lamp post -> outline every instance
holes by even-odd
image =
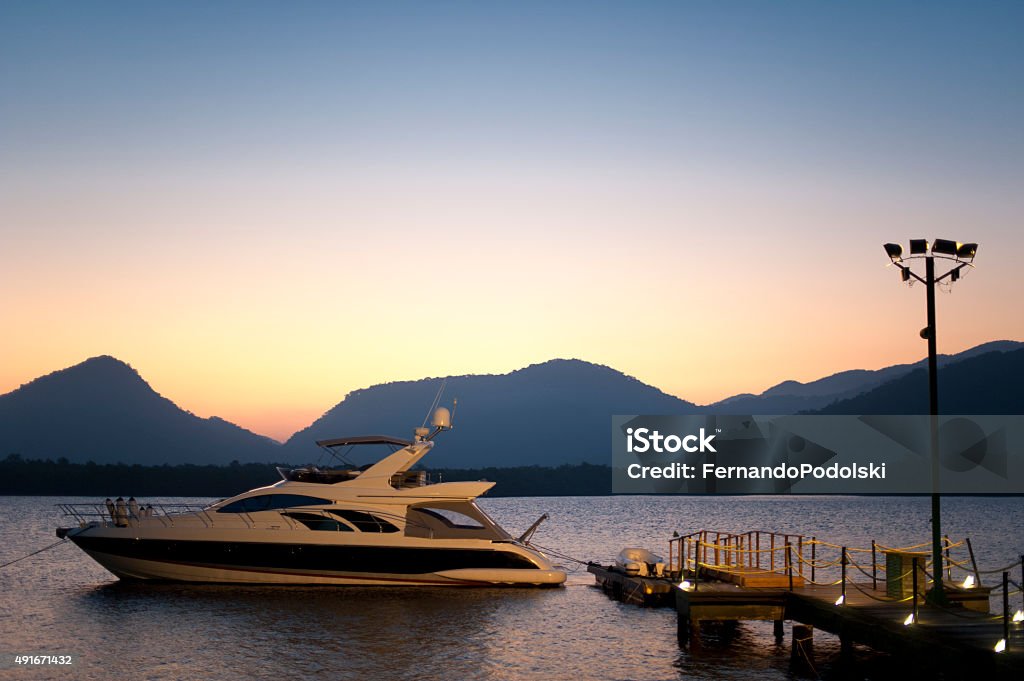
[[[927,325],[920,334],[928,343],[929,408],[930,420],[930,444],[932,464],[932,490],[931,503],[933,588],[928,595],[929,602],[946,605],[947,601],[942,581],[942,546],[940,476],[938,430],[938,398],[935,293],[935,285],[948,278],[952,283],[959,280],[963,267],[971,267],[978,248],[977,243],[960,243],[942,239],[935,240],[930,249],[926,239],[910,240],[910,255],[904,259],[902,245],[889,243],[883,246],[893,265],[900,269],[901,280],[910,284],[915,280],[925,285],[927,305]],[[953,267],[937,278],[935,272],[935,258],[953,261]],[[911,270],[907,260],[923,259],[925,263],[925,274],[923,278]]]

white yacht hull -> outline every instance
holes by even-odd
[[[322,533],[309,533],[304,543],[280,541],[280,532],[245,531],[259,536],[260,541],[241,541],[229,532],[219,531],[219,541],[196,541],[196,533],[162,529],[140,534],[137,529],[92,527],[68,531],[68,537],[99,564],[121,579],[206,583],[328,585],[558,586],[567,578],[563,571],[536,564],[533,552],[515,544],[468,541],[447,542],[443,547],[420,540],[408,540],[405,545],[365,544],[356,545],[326,541]]]

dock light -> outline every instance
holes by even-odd
[[[975,587],[975,579],[973,575],[967,575],[964,580],[962,584],[962,588],[966,589],[970,589]]]
[[[906,618],[903,622],[904,626],[909,626],[913,624],[914,624],[915,620],[913,612],[906,617]]]
[[[883,246],[892,263],[901,269],[901,281],[909,285],[918,282],[924,285],[926,292],[927,325],[920,333],[921,338],[927,341],[928,351],[928,377],[929,415],[931,415],[930,440],[932,492],[931,497],[932,565],[942,566],[944,555],[941,526],[940,451],[938,433],[939,400],[938,395],[938,374],[935,291],[936,285],[945,282],[952,284],[962,278],[962,268],[974,267],[973,262],[978,247],[977,243],[960,243],[945,239],[934,239],[929,252],[929,242],[925,239],[911,239],[910,244],[910,257],[904,261],[902,257],[903,250],[899,244],[887,243]],[[931,587],[927,594],[927,602],[944,606],[949,602],[943,586],[943,571],[936,568]],[[936,262],[954,260],[946,271],[936,273]],[[911,269],[915,260],[924,260],[924,275]]]
[[[844,604],[845,600],[845,595],[841,595],[836,599],[835,604],[836,606],[840,606]]]
[[[693,584],[688,580],[683,580],[677,587],[683,590],[686,591],[692,590]]]
[[[1017,609],[1011,620],[1015,623],[1019,623],[1024,622],[1024,610]]]
[[[996,653],[1003,653],[1006,649],[1006,639],[1000,639],[993,648]]]
[[[956,256],[959,259],[973,261],[977,251],[978,243],[966,243],[958,245]]]

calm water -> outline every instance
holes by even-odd
[[[122,584],[69,543],[0,570],[0,651],[8,663],[11,653],[74,654],[73,667],[0,668],[0,679],[295,679],[702,679],[795,678],[789,667],[789,642],[775,646],[770,623],[742,623],[732,641],[706,635],[698,646],[684,650],[676,643],[676,612],[620,605],[603,596],[583,568],[570,575],[566,588],[551,590],[324,587],[318,588],[148,585]],[[929,501],[923,498],[677,497],[483,499],[481,505],[515,535],[545,511],[551,514],[534,541],[579,558],[610,562],[624,545],[643,546],[664,554],[671,530],[722,529],[763,529],[811,535],[852,546],[868,546],[872,538],[889,545],[905,545],[929,539]],[[971,536],[982,568],[1011,564],[1024,549],[1024,505],[1019,498],[960,498],[945,500],[943,529],[954,539]],[[53,529],[62,522],[53,504],[67,499],[0,496],[0,564],[54,541]],[[838,663],[838,642],[819,632],[814,639],[820,676],[850,678],[851,668]],[[902,673],[892,660],[860,650],[852,678],[895,679]]]

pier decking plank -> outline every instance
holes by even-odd
[[[803,587],[805,582],[802,576],[794,575],[790,578],[787,574],[767,570],[755,567],[747,567],[733,568],[728,571],[705,567],[701,567],[701,574],[707,578],[735,584],[742,587],[761,588],[768,588],[772,587],[789,588],[791,578],[795,587]]]

